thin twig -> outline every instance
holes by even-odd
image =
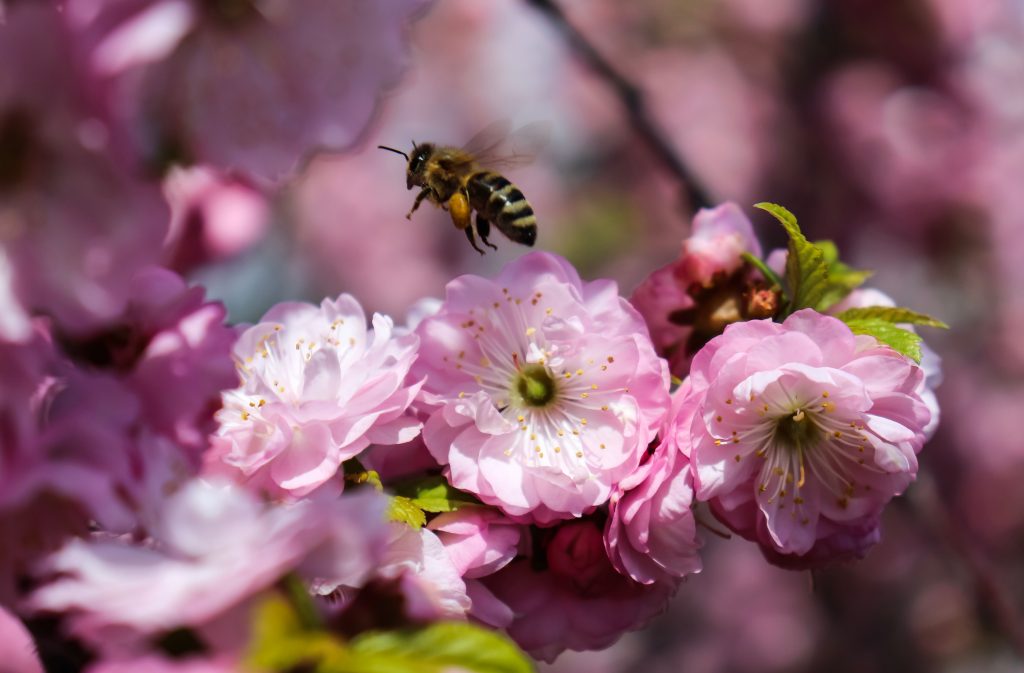
[[[641,90],[617,71],[569,21],[560,7],[552,0],[525,0],[528,4],[545,14],[561,31],[574,51],[591,69],[611,87],[625,108],[631,125],[644,140],[662,163],[682,183],[682,189],[691,207],[696,208],[711,207],[712,201],[705,187],[678,155],[665,135],[651,118]]]

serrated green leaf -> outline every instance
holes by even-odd
[[[876,318],[861,318],[845,319],[841,318],[855,334],[862,334],[872,336],[880,342],[889,346],[898,352],[912,359],[916,362],[920,362],[921,356],[921,337],[915,333],[897,326],[890,321]]]
[[[389,520],[397,522],[404,523],[416,529],[422,528],[426,522],[426,517],[423,509],[416,504],[413,499],[403,496],[393,496],[389,507],[388,514]]]
[[[531,673],[533,667],[523,653],[508,640],[494,632],[466,623],[437,623],[417,631],[393,631],[361,634],[351,642],[352,655],[343,673],[442,673],[449,670],[463,670],[475,673]]]
[[[837,317],[845,322],[868,319],[879,320],[891,323],[911,324],[948,329],[948,325],[941,321],[925,314],[919,313],[903,307],[871,306],[873,307],[852,308],[842,312]]]
[[[454,488],[442,476],[435,476],[420,481],[414,486],[410,496],[414,504],[426,512],[435,513],[450,512],[455,511],[465,506],[479,504],[472,496]]]
[[[296,670],[306,666],[313,666],[315,671],[321,671],[323,662],[342,659],[348,656],[346,646],[325,632],[304,630],[300,616],[287,600],[278,594],[267,599],[256,608],[249,649],[245,656],[246,669],[261,673],[274,673]]]
[[[813,308],[817,310],[829,289],[828,269],[823,251],[804,236],[800,229],[795,216],[785,208],[776,204],[762,202],[754,206],[772,214],[783,226],[789,237],[785,276],[790,301],[784,315],[788,315],[802,308]]]

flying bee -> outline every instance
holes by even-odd
[[[546,125],[531,124],[515,132],[516,139],[527,145],[531,151],[504,156],[498,152],[509,140],[506,123],[496,123],[486,128],[461,148],[430,143],[413,143],[411,154],[386,146],[378,147],[404,156],[408,162],[406,177],[407,189],[420,188],[412,207],[406,217],[410,219],[423,201],[428,200],[448,211],[456,228],[464,231],[472,247],[482,255],[486,252],[477,245],[471,220],[472,211],[476,212],[475,231],[486,246],[497,249],[488,239],[492,224],[510,240],[531,247],[536,240],[537,224],[533,209],[521,191],[506,178],[489,168],[508,167],[527,163],[544,142]]]

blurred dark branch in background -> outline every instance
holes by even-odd
[[[1001,633],[1020,659],[1024,661],[1024,627],[1017,609],[1013,603],[1009,592],[998,575],[996,569],[979,543],[971,535],[969,527],[957,518],[940,496],[935,478],[931,473],[921,471],[909,499],[916,516],[924,522],[937,538],[943,541],[958,559],[962,568],[971,578],[974,584],[976,600],[991,621],[992,626]]]
[[[646,106],[641,90],[617,71],[569,21],[560,7],[552,0],[525,0],[529,4],[547,16],[563,34],[573,50],[589,67],[611,87],[626,109],[630,123],[664,165],[682,184],[682,189],[691,207],[695,210],[713,205],[712,200],[706,189],[673,148],[669,140],[653,121]]]

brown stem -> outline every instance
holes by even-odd
[[[594,72],[610,86],[625,108],[631,125],[644,140],[668,171],[678,179],[689,205],[695,209],[712,206],[712,199],[704,186],[678,155],[665,135],[652,119],[640,88],[620,74],[569,21],[560,7],[552,0],[525,0],[528,4],[545,14],[563,34],[573,50]]]

